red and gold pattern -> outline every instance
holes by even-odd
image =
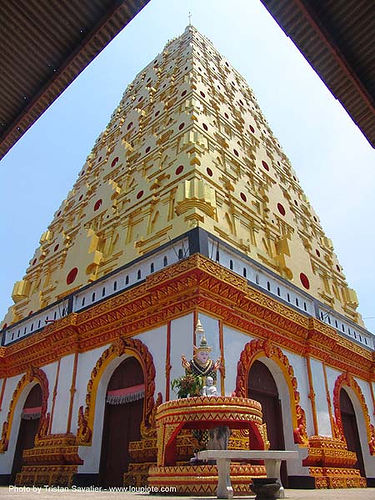
[[[42,331],[0,350],[0,378],[13,376],[25,372],[30,365],[43,366],[71,353],[87,351],[114,342],[119,338],[129,337],[164,324],[170,320],[198,309],[222,319],[225,324],[264,339],[271,339],[276,344],[300,355],[309,354],[342,371],[347,370],[365,380],[375,380],[375,356],[368,350],[337,334],[333,328],[314,318],[309,318],[257,290],[253,289],[246,280],[215,262],[198,254],[192,256],[147,277],[145,282],[135,287],[79,313],[73,313],[45,327]]]
[[[177,465],[175,466],[162,467],[154,466],[150,467],[149,472],[148,482],[150,486],[159,487],[172,487],[177,489],[173,493],[180,495],[186,495],[211,496],[216,494],[218,480],[217,469],[216,465],[181,466]],[[236,495],[252,495],[250,488],[251,478],[266,476],[264,466],[260,465],[240,464],[232,463],[230,469],[230,473],[233,490]]]
[[[143,419],[143,427],[147,429],[151,426],[150,418],[155,404],[154,400],[155,382],[155,369],[152,356],[145,345],[139,339],[125,339],[119,338],[116,342],[103,352],[92,371],[90,379],[87,386],[86,403],[85,410],[82,405],[79,409],[77,439],[78,445],[91,445],[92,433],[95,414],[96,393],[99,382],[104,372],[108,365],[114,358],[127,354],[135,357],[140,363],[142,367],[144,375],[145,393],[145,399]]]
[[[50,485],[71,486],[74,474],[77,474],[78,466],[83,463],[78,454],[78,447],[76,441],[76,436],[72,434],[55,434],[53,435],[48,435],[37,440],[33,448],[25,450],[23,454],[23,464],[21,472],[17,474],[16,485],[42,485],[46,484]]]
[[[30,365],[40,366],[56,361],[59,357],[79,351],[87,351],[112,342],[121,337],[128,337],[166,323],[170,320],[198,309],[222,319],[225,324],[264,339],[271,339],[276,344],[300,355],[309,354],[342,371],[349,369],[352,374],[369,381],[369,375],[375,380],[375,357],[371,352],[338,335],[333,328],[314,318],[308,319],[298,312],[253,288],[241,277],[211,260],[198,254],[192,256],[147,277],[146,282],[79,313],[73,313],[45,327],[42,331],[0,350],[0,378],[13,376],[25,372]]]
[[[322,436],[311,436],[309,439],[309,453],[307,457],[303,462],[303,466],[338,467],[345,467],[349,468],[355,465],[357,461],[356,452],[348,451],[346,443],[340,440],[334,438]]]
[[[40,466],[29,466],[23,467],[22,472],[17,474],[16,483],[18,485],[30,485],[40,486],[49,485],[65,487],[71,486],[73,481],[74,476],[77,472],[77,465],[44,465]]]
[[[256,449],[266,449],[264,438],[264,427],[262,421],[261,405],[257,402],[247,398],[219,396],[201,396],[197,397],[185,398],[167,402],[159,406],[156,415],[157,439],[158,456],[157,466],[175,465],[176,461],[176,439],[177,435],[183,427],[194,428],[209,428],[214,426],[227,425],[233,428],[244,428],[251,429],[251,448]]]
[[[360,471],[354,467],[357,461],[356,453],[348,450],[345,441],[335,438],[320,436],[311,436],[309,439],[309,452],[307,458],[303,460],[303,465],[309,467],[310,475],[315,478],[315,484],[317,488],[330,488],[361,487],[366,486],[366,479],[360,476]]]
[[[0,350],[0,377],[11,377],[26,372],[29,366],[43,366],[56,361],[65,356],[74,353],[78,350],[78,333],[75,324],[77,316],[74,312],[67,316],[47,325],[40,331]]]
[[[294,432],[294,442],[308,447],[308,438],[306,428],[306,421],[305,412],[299,404],[300,399],[300,395],[298,391],[297,381],[292,367],[289,362],[288,358],[284,355],[279,347],[275,346],[268,340],[264,340],[256,339],[246,344],[244,349],[241,354],[237,368],[236,391],[236,396],[246,397],[248,393],[248,377],[251,366],[257,359],[264,356],[275,361],[282,370],[286,381],[288,385],[291,407],[292,421]]]
[[[129,443],[129,452],[131,459],[129,466],[128,472],[124,474],[124,486],[143,486],[147,483],[149,466],[156,466],[157,454],[157,448],[156,429],[154,429],[155,433],[155,437],[147,438],[143,437],[140,441],[134,441]],[[182,429],[179,433],[176,439],[176,464],[181,465],[188,463],[190,459],[199,448],[199,444],[193,434],[191,429]],[[240,450],[248,448],[249,442],[249,431],[246,429],[232,429],[228,445],[228,449]],[[261,475],[265,474],[265,469],[262,469],[263,466],[257,466],[250,470],[253,476]],[[264,435],[262,435],[264,442],[267,442],[266,428],[263,426]]]
[[[360,387],[351,374],[347,372],[345,372],[338,377],[335,383],[333,394],[333,403],[336,422],[341,440],[345,441],[344,431],[342,422],[340,404],[340,392],[343,387],[347,386],[353,390],[356,395],[361,406],[363,416],[365,421],[369,450],[371,455],[375,455],[375,431],[374,427],[371,423],[367,405]]]
[[[357,488],[366,487],[366,479],[360,476],[359,470],[355,469],[349,469],[330,467],[313,467],[309,469],[311,476],[315,478],[315,488]]]
[[[6,420],[3,425],[0,446],[0,453],[4,453],[8,448],[9,439],[13,422],[15,409],[19,399],[25,388],[33,382],[40,384],[42,395],[42,404],[40,421],[36,439],[40,438],[47,433],[49,424],[49,414],[47,414],[47,404],[49,393],[48,384],[48,380],[43,370],[31,366],[18,383],[13,395]]]

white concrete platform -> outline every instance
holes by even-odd
[[[281,481],[280,472],[281,461],[297,460],[299,456],[298,451],[260,450],[204,450],[197,453],[197,457],[201,460],[216,460],[218,472],[217,499],[229,499],[233,498],[233,489],[231,484],[230,471],[230,466],[231,460],[264,460],[267,476],[270,478],[277,478],[281,485],[278,498],[285,498],[285,491]]]

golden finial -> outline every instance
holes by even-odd
[[[209,352],[211,351],[211,347],[209,347],[205,336],[205,332],[201,323],[199,319],[198,320],[196,326],[195,332],[196,336],[201,334],[201,339],[199,345],[199,347],[194,347],[195,352],[200,351],[204,351]]]

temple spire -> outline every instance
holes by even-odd
[[[210,258],[217,245],[215,238],[229,246],[216,251],[217,261],[254,282],[306,312],[314,311],[310,296],[354,321],[361,321],[356,309],[358,303],[355,291],[349,288],[330,239],[326,237],[316,214],[299,184],[295,173],[261,111],[253,93],[243,78],[203,35],[192,26],[192,13],[188,11],[189,24],[182,35],[168,43],[165,50],[154,58],[136,77],[126,90],[107,127],[100,135],[81,170],[73,187],[54,215],[27,267],[24,277],[15,284],[12,296],[14,303],[3,322],[8,325],[26,318],[127,265],[138,266],[138,260],[156,251],[164,252],[164,245],[197,227],[206,232]],[[120,280],[123,289],[134,285],[149,272],[160,270],[160,262],[172,263],[172,258],[163,254],[163,258],[153,255],[152,268],[136,269]],[[264,272],[264,266],[281,278],[277,285],[268,276],[261,279],[259,273]],[[108,287],[92,293],[96,300],[108,293]],[[77,303],[81,308],[88,298],[82,297]],[[239,252],[245,260],[237,260],[233,252]]]

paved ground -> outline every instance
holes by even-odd
[[[0,499],[5,500],[57,500],[61,499],[66,500],[89,500],[104,500],[118,498],[122,498],[128,500],[170,500],[174,499],[183,500],[204,500],[204,498],[184,497],[152,495],[148,495],[141,491],[137,492],[128,491],[124,488],[120,491],[100,491],[100,489],[89,488],[85,490],[79,489],[52,488],[24,487],[0,487]],[[366,489],[306,490],[286,490],[286,499],[292,500],[375,500],[375,488],[368,488]],[[254,497],[235,497],[239,499],[254,499]]]

